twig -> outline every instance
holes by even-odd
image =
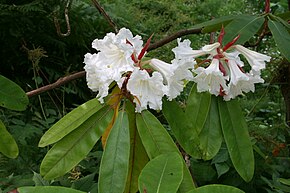
[[[85,76],[85,71],[82,71],[75,73],[61,78],[57,80],[57,81],[53,83],[39,88],[26,93],[27,96],[30,97],[41,94],[42,93],[51,90],[74,80]]]
[[[56,16],[54,16],[54,22],[57,32],[58,35],[64,37],[69,36],[71,32],[70,21],[69,23],[68,9],[71,2],[70,1],[72,0],[68,0],[66,6],[65,5],[65,9],[64,13],[67,27],[67,31],[66,33],[62,33],[60,27],[58,20]]]
[[[155,43],[150,45],[148,49],[148,51],[153,50],[162,46],[180,37],[191,34],[200,34],[202,30],[202,28],[197,28],[199,29],[188,29],[179,31],[173,34],[168,36],[169,37],[166,37],[162,40],[159,41]]]
[[[71,81],[85,76],[85,71],[81,71],[61,78],[57,80],[57,81],[53,83],[39,88],[26,93],[28,97],[31,97],[53,89],[65,84]],[[156,49],[176,39],[185,35],[193,34],[197,34],[201,33],[201,28],[199,29],[194,29],[182,30],[171,35],[149,46],[148,51]]]
[[[105,18],[113,29],[114,29],[117,34],[118,30],[117,26],[111,18],[106,12],[103,8],[99,3],[97,0],[92,0],[92,1],[94,5]]]

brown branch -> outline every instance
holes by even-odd
[[[94,5],[105,18],[108,22],[110,26],[114,29],[117,34],[118,30],[117,26],[111,18],[106,12],[103,8],[99,3],[97,0],[92,0],[92,1]]]
[[[26,93],[27,96],[30,97],[41,94],[42,93],[51,90],[74,80],[85,76],[85,71],[81,71],[76,73],[75,73],[58,79],[57,81],[53,83],[39,88]]]
[[[81,71],[61,78],[57,80],[57,81],[53,83],[39,88],[26,93],[28,97],[31,97],[53,89],[65,84],[71,81],[85,76],[85,71]],[[201,28],[199,29],[192,29],[182,30],[166,37],[163,39],[149,46],[148,51],[156,49],[178,38],[186,35],[193,34],[197,34],[201,33]]]
[[[173,34],[168,36],[161,40],[155,43],[150,45],[148,49],[148,51],[153,50],[162,46],[180,37],[191,34],[200,34],[202,30],[202,28],[198,28],[196,29],[188,29],[179,31]]]

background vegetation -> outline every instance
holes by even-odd
[[[64,12],[67,0],[52,0],[48,1],[36,0],[0,0],[0,62],[1,66],[0,74],[14,81],[27,92],[54,82],[59,78],[83,70],[83,57],[85,53],[92,52],[91,43],[95,38],[102,38],[106,33],[114,30],[89,0],[70,0],[69,15],[71,32],[69,36],[63,37],[58,35],[54,21],[57,17],[62,32],[66,33],[67,29],[64,17]],[[256,175],[250,183],[246,183],[241,179],[233,168],[224,146],[215,158],[208,162],[191,159],[191,170],[199,185],[214,183],[220,183],[236,186],[247,192],[290,192],[290,188],[282,179],[290,179],[289,136],[289,127],[285,124],[286,114],[284,101],[281,91],[281,85],[286,84],[281,77],[281,70],[285,64],[272,39],[266,36],[262,42],[253,48],[262,52],[266,50],[274,59],[263,73],[266,82],[258,86],[256,92],[241,98],[242,104],[248,123],[254,146],[257,150],[255,154],[256,162]],[[0,118],[14,137],[19,147],[19,156],[15,159],[9,159],[0,153],[0,192],[7,192],[23,185],[32,185],[40,183],[72,187],[80,190],[93,192],[96,188],[97,179],[102,149],[100,144],[96,146],[89,156],[68,174],[52,182],[42,180],[38,173],[40,163],[48,149],[37,147],[39,140],[45,131],[73,108],[94,97],[93,93],[87,88],[85,78],[80,78],[60,87],[37,96],[31,97],[28,108],[23,113],[0,108]],[[248,0],[237,1],[231,0],[224,1],[208,0],[177,0],[173,2],[169,0],[99,0],[101,4],[119,28],[124,27],[131,29],[133,33],[142,35],[144,40],[154,33],[152,43],[182,29],[189,29],[194,25],[215,18],[226,15],[251,14],[262,13],[264,8],[264,1]],[[149,53],[152,56],[156,56],[169,62],[173,56],[171,50],[176,44],[176,40]],[[197,49],[209,42],[209,34],[185,36],[192,41],[193,47]],[[271,10],[276,13],[285,13],[288,9],[288,3],[284,0],[272,1]],[[185,92],[180,101],[187,97]]]

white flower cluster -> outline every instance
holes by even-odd
[[[208,91],[216,96],[221,95],[227,101],[250,91],[254,92],[255,88],[254,83],[263,83],[264,81],[260,76],[260,71],[265,68],[265,61],[270,62],[271,57],[250,50],[240,45],[233,45],[235,40],[234,40],[222,48],[219,42],[205,46],[200,50],[193,50],[190,46],[190,41],[185,39],[182,43],[178,38],[178,45],[173,51],[177,59],[189,59],[193,60],[197,57],[207,55],[208,59],[204,60],[211,63],[206,67],[199,66],[192,71],[196,74],[193,80],[197,83],[197,88],[199,92],[203,92]],[[239,57],[240,54],[243,55],[250,65],[251,69],[248,73],[243,70],[244,64]],[[224,52],[230,48],[231,52]]]
[[[140,36],[133,36],[130,30],[123,28],[117,33],[119,34],[109,33],[102,39],[97,39],[93,41],[92,46],[99,52],[96,54],[87,53],[84,59],[87,83],[89,88],[93,91],[98,92],[97,96],[100,102],[103,102],[103,98],[107,96],[110,84],[115,81],[118,85],[120,89],[124,89],[133,96],[136,107],[136,112],[140,112],[148,107],[157,110],[161,110],[162,106],[162,97],[167,96],[169,100],[177,97],[183,89],[185,80],[193,80],[193,75],[191,69],[193,69],[195,64],[195,60],[179,59],[175,59],[170,64],[157,59],[153,59],[146,61],[141,61],[149,45],[148,41],[143,48],[143,42]],[[150,69],[145,68],[143,64],[149,64]]]

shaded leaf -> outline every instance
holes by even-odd
[[[126,104],[126,110],[128,114],[129,121],[130,137],[130,151],[129,168],[128,177],[127,179],[125,193],[136,193],[138,190],[138,178],[142,170],[148,162],[149,160],[148,156],[140,138],[138,131],[137,133],[136,118],[135,109],[133,105],[131,103],[127,103],[129,104]]]
[[[182,169],[183,165],[182,159],[178,153],[174,152],[175,153],[162,154],[153,159],[145,166],[140,175],[139,180],[139,191],[143,193],[151,192],[158,193],[176,193],[181,182],[183,177]]]
[[[237,188],[231,186],[223,185],[218,185],[214,184],[212,185],[208,185],[200,187],[196,189],[192,190],[186,193],[243,193],[245,192]]]
[[[2,153],[6,156],[10,158],[15,158],[17,157],[19,152],[17,144],[12,136],[7,130],[5,126],[1,120],[0,121],[0,152]]]
[[[36,187],[21,187],[17,189],[19,193],[86,193],[78,190],[75,190],[70,188],[54,186],[38,186]]]
[[[43,147],[54,143],[60,140],[71,132],[77,128],[102,107],[99,102],[97,98],[95,98],[83,104],[76,108],[66,115],[56,123],[44,134],[40,140],[39,145],[39,147]]]
[[[216,96],[211,96],[211,103],[210,110],[207,116],[207,118],[205,124],[198,137],[200,142],[199,148],[202,153],[201,159],[205,160],[209,160],[211,159],[218,153],[221,146],[223,140],[220,121],[218,107],[218,101]]]
[[[137,114],[136,117],[137,128],[143,144],[148,155],[151,160],[161,154],[172,152],[175,152],[180,153],[174,142],[165,129],[156,117],[148,111],[144,110],[141,114]],[[195,187],[190,173],[184,162],[183,163],[183,173],[184,175],[182,183],[181,183],[179,191],[181,192],[185,192]]]
[[[34,174],[32,179],[34,182],[36,187],[37,186],[49,186],[50,185],[48,181],[43,179],[41,175],[35,172],[32,173]]]
[[[279,49],[279,50],[288,61],[290,61],[290,35],[289,33],[284,26],[280,23],[275,21],[269,20],[268,24],[269,28],[271,31],[275,41]]]
[[[243,15],[243,17],[238,17],[228,24],[225,28],[225,35],[223,39],[223,45],[225,45],[230,42],[236,37],[240,34],[240,38],[237,40],[236,44],[243,44],[256,34],[259,30],[263,24],[265,20],[263,16],[256,17],[256,16],[247,15]]]
[[[88,154],[100,137],[111,120],[113,115],[113,112],[110,106],[105,106],[93,115],[82,124],[76,129],[67,135],[61,140],[56,143],[48,152],[44,158],[41,164],[40,169],[40,174],[44,176],[44,179],[53,179],[63,175],[70,170],[76,165]]]
[[[26,94],[22,89],[22,88],[12,81],[1,75],[0,76],[0,106],[7,108],[12,110],[21,111],[25,110],[29,102],[28,98]]]
[[[226,102],[219,96],[219,108],[221,123],[223,134],[229,153],[231,159],[235,168],[241,177],[247,182],[251,180],[254,174],[254,157],[253,150],[246,122],[241,109],[237,100],[233,100]]]
[[[99,184],[99,189],[98,189],[100,193],[123,193],[125,189],[128,171],[129,164],[130,148],[130,140],[128,114],[124,111],[120,111],[116,121],[112,128],[107,140],[106,146],[104,150],[100,166],[99,179],[98,186]]]
[[[211,32],[218,31],[220,30],[222,26],[225,26],[234,19],[239,16],[224,16],[222,17],[221,17],[208,21],[198,24],[194,25],[193,28],[203,28],[202,31],[203,33],[207,33]]]

